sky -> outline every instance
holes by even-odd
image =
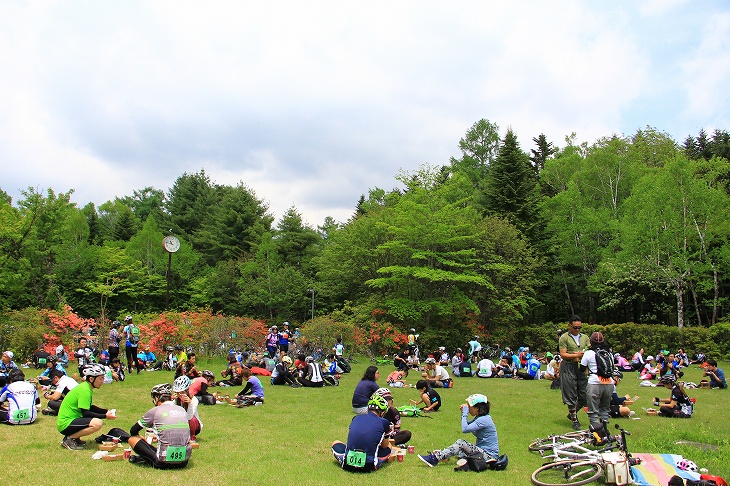
[[[375,187],[389,190],[401,186],[394,176],[426,165],[440,166],[461,155],[457,144],[470,127],[482,117],[498,125],[502,136],[511,127],[525,152],[534,147],[532,138],[544,133],[557,147],[565,147],[565,137],[575,131],[578,141],[592,143],[604,135],[630,135],[648,126],[667,133],[680,143],[690,134],[730,128],[730,2],[719,1],[649,0],[640,2],[558,1],[387,1],[350,2],[332,1],[19,1],[0,1],[0,187],[18,203],[24,189],[74,191],[72,199],[80,208],[91,202],[97,205],[151,186],[167,193],[179,176],[205,171],[213,183],[233,186],[243,183],[265,203],[276,220],[293,207],[312,228],[329,216],[343,223],[353,214],[359,197]]]

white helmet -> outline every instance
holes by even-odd
[[[190,380],[187,376],[183,375],[175,379],[173,383],[173,391],[177,393],[188,390],[190,386]]]
[[[83,371],[83,375],[86,377],[90,376],[92,377],[105,376],[105,371],[103,367],[97,364],[92,364],[84,367]]]
[[[677,464],[677,468],[681,470],[689,471],[697,473],[699,470],[698,466],[692,461],[691,461],[687,459],[681,459]]]

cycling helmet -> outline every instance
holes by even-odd
[[[181,351],[182,349],[183,351],[183,346],[180,344],[179,344],[175,346],[175,350]]]
[[[666,374],[659,379],[659,384],[664,386],[669,385],[673,385],[676,383],[676,379],[675,375],[671,374]]]
[[[532,354],[531,353],[527,353],[525,357],[526,357],[527,361],[528,360],[532,358]]]
[[[210,378],[215,378],[215,377],[214,373],[210,370],[204,370],[201,375],[202,377],[207,379]]]
[[[685,459],[681,459],[677,464],[677,468],[681,470],[695,472],[696,474],[699,470],[698,466],[692,461]]]
[[[167,346],[166,349],[169,353],[170,352],[174,351],[174,347],[172,346]]]
[[[590,337],[590,341],[593,343],[599,344],[604,343],[604,338],[602,333],[597,331],[592,333]]]
[[[116,328],[120,326],[121,325],[120,321],[115,320],[115,321],[112,322],[112,328]]]
[[[410,331],[411,333],[415,333],[415,329],[413,328],[411,328]]]
[[[485,395],[481,394],[473,394],[468,397],[467,397],[466,401],[469,405],[470,406],[474,406],[479,403],[487,403],[488,401],[487,397]]]
[[[173,392],[180,392],[188,390],[190,384],[190,380],[187,376],[183,375],[175,379],[173,383]]]
[[[613,372],[613,377],[619,379],[623,379],[623,374],[621,370],[617,369],[616,368]]]
[[[132,319],[134,318],[130,315],[126,315],[128,316],[125,316],[124,321],[127,322],[134,320]]]
[[[307,356],[305,359],[306,364],[307,363],[311,363],[314,362],[314,358],[311,356]]]
[[[86,377],[92,376],[91,377],[105,376],[105,371],[103,367],[97,364],[92,364],[84,367],[83,371],[83,375]]]
[[[283,356],[285,357],[282,357],[282,361],[290,365],[292,364],[292,360],[291,357],[287,356]]]
[[[392,399],[392,395],[390,390],[388,388],[382,387],[381,387],[374,392],[374,394],[382,397],[387,400],[388,400]]]
[[[436,364],[436,362],[435,358],[427,358],[425,361],[426,364]]]
[[[383,412],[388,410],[388,405],[386,399],[379,395],[373,394],[368,402],[368,408],[374,410]]]
[[[153,400],[158,397],[165,396],[169,397],[173,394],[172,387],[167,383],[161,383],[163,384],[158,384],[152,387],[151,392],[151,396]]]

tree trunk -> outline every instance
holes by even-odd
[[[677,325],[679,329],[683,329],[684,325],[684,311],[683,294],[681,282],[675,282],[675,292],[677,300]]]
[[[718,311],[719,289],[719,282],[718,273],[713,263],[714,292],[713,307],[713,311],[711,321],[711,325],[715,325],[717,321]]]

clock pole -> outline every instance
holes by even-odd
[[[162,245],[164,249],[168,254],[168,263],[166,277],[166,297],[165,310],[168,310],[169,306],[169,294],[171,275],[171,267],[172,253],[178,251],[180,247],[180,243],[179,239],[172,235],[169,235],[163,238]]]
[[[166,301],[165,310],[168,310],[169,306],[169,291],[170,287],[171,269],[172,252],[168,252],[168,263],[166,277],[166,281],[167,285],[166,288]]]

